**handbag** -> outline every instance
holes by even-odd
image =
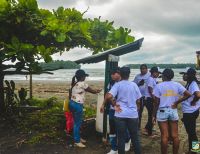
[[[69,99],[65,99],[63,105],[63,111],[66,112],[70,112],[69,105]]]

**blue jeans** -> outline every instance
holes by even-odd
[[[83,104],[78,103],[71,100],[70,99],[69,107],[71,112],[72,112],[74,120],[74,126],[73,130],[74,136],[74,141],[75,143],[79,143],[80,141],[80,128],[82,123],[83,117]]]
[[[118,149],[118,153],[121,154],[125,154],[125,145],[127,130],[128,129],[131,138],[132,144],[133,142],[134,150],[135,154],[141,154],[140,140],[139,136],[139,132],[138,127],[139,119],[137,118],[121,118],[115,117],[115,119],[117,130]]]
[[[114,113],[115,115],[115,111],[114,109],[110,109],[109,112],[109,123],[110,129],[109,140],[111,144],[111,149],[115,151],[117,151],[117,132],[115,122],[115,118]],[[128,131],[127,129],[126,134],[125,142],[128,143],[130,139],[130,136]]]

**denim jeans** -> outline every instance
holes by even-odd
[[[78,103],[71,100],[70,99],[69,107],[71,112],[72,112],[74,120],[74,129],[73,127],[74,141],[75,143],[79,143],[80,141],[80,128],[82,123],[83,117],[83,104]]]
[[[117,130],[117,134],[118,148],[118,153],[121,154],[125,154],[125,145],[127,130],[128,129],[131,138],[132,144],[133,142],[134,150],[135,154],[141,154],[140,140],[139,136],[139,132],[138,127],[139,119],[137,118],[121,118],[115,117],[115,121]]]
[[[111,109],[109,111],[109,123],[110,129],[109,140],[111,144],[111,149],[115,151],[117,151],[117,132],[115,123],[115,119],[114,114],[115,114],[115,110]],[[128,143],[130,139],[130,136],[128,130],[126,132],[125,143]]]

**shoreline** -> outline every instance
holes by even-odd
[[[56,97],[61,103],[68,95],[68,91],[70,87],[71,82],[67,81],[59,81],[45,80],[47,81],[39,80],[33,80],[32,86],[33,90],[33,96],[34,98],[45,99],[53,97]],[[27,90],[28,94],[27,93],[27,98],[29,98],[29,80],[14,80],[15,84],[15,91],[16,95],[21,88],[25,88]],[[89,86],[95,89],[103,89],[104,85],[104,82],[100,81],[86,81],[86,84],[87,82]],[[90,106],[90,105],[95,103],[96,104],[97,99],[97,95],[86,93],[86,104]]]

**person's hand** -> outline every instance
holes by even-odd
[[[196,105],[196,101],[191,101],[190,105],[191,103],[191,106],[195,106]]]
[[[176,109],[177,108],[177,104],[175,102],[171,107],[173,108],[171,109]]]
[[[117,104],[117,105],[114,106],[114,110],[117,112],[121,112],[123,110],[119,107],[121,106]]]
[[[100,112],[103,113],[104,113],[104,105],[102,105],[100,109]]]
[[[155,125],[157,120],[156,121],[156,117],[153,117],[152,120],[153,125]]]
[[[102,90],[103,89],[100,89],[96,90],[96,93],[100,93]]]
[[[140,86],[144,85],[144,79],[142,79],[138,84],[138,86]]]

